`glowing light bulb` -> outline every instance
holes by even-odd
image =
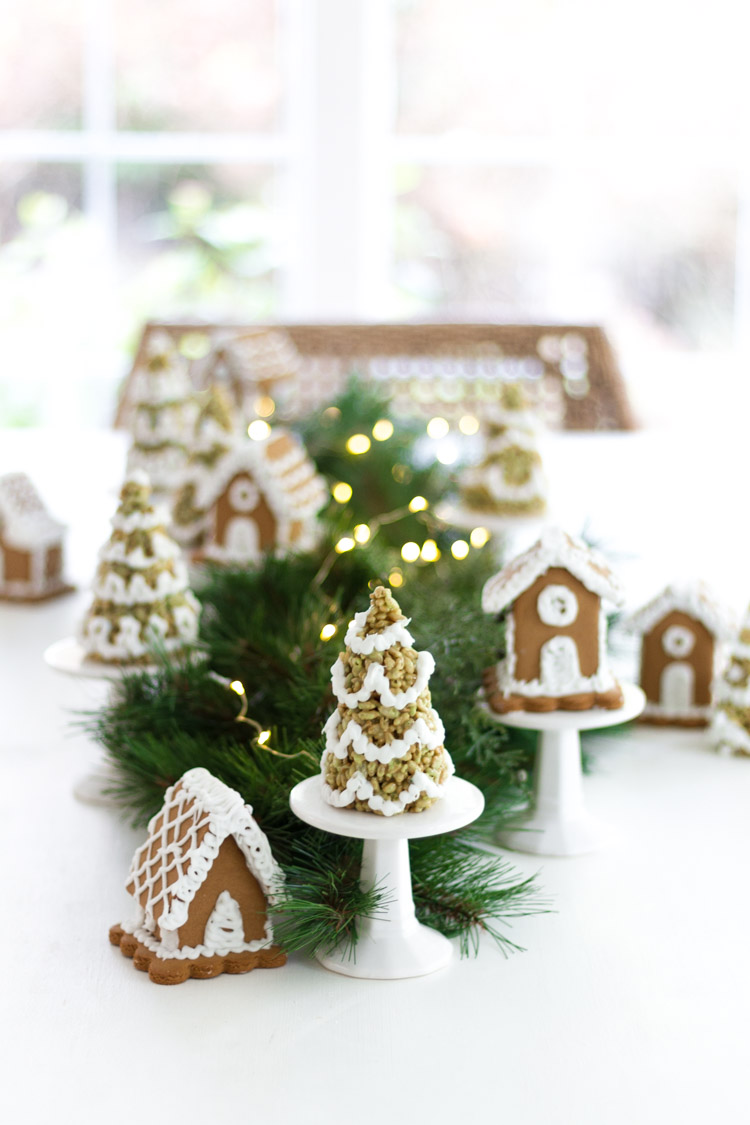
[[[364,434],[354,434],[347,440],[346,447],[351,454],[358,455],[366,453],[370,449],[371,445],[370,439]]]
[[[372,432],[373,437],[378,441],[386,441],[392,436],[394,429],[393,423],[386,419],[381,419],[376,422],[373,427]]]
[[[351,550],[355,547],[355,540],[350,537],[342,537],[335,545],[334,550],[340,554],[345,553]]]
[[[271,427],[267,422],[261,419],[257,419],[248,425],[248,436],[253,440],[259,441],[267,439],[271,432]]]
[[[454,542],[451,546],[451,552],[454,558],[458,560],[466,558],[470,549],[469,545],[466,541],[459,539]]]
[[[458,451],[455,446],[447,442],[444,447],[440,448],[436,453],[437,460],[444,465],[452,465],[458,460]]]
[[[427,434],[434,439],[442,439],[448,435],[450,428],[450,424],[446,419],[438,416],[431,418],[427,425]]]
[[[244,684],[239,680],[235,680],[230,683],[230,689],[234,691],[237,694],[241,696],[245,694]]]
[[[389,573],[388,577],[388,581],[391,587],[398,588],[402,586],[404,582],[404,577],[401,571],[396,568]]]
[[[490,533],[485,527],[476,527],[471,531],[470,538],[471,547],[479,548],[483,547],[490,540]]]
[[[357,524],[354,528],[353,534],[356,541],[361,544],[367,543],[371,535],[371,530],[367,524]]]
[[[257,742],[261,745],[265,745],[271,737],[271,730],[264,730],[259,733],[257,738]]]
[[[339,482],[332,487],[332,494],[334,498],[338,503],[343,504],[347,503],[351,497],[353,492],[352,487],[347,483],[343,482]]]
[[[274,400],[269,395],[264,395],[257,398],[253,405],[256,414],[261,418],[266,418],[274,414],[276,408]]]
[[[414,562],[420,557],[420,547],[416,542],[410,541],[405,543],[404,543],[401,549],[401,555],[404,560],[408,562]]]
[[[320,638],[322,641],[326,641],[332,638],[337,631],[337,626],[331,623],[329,623],[322,628],[320,634]]]
[[[434,539],[427,539],[424,543],[421,550],[421,558],[427,562],[434,562],[439,559],[441,553]]]
[[[472,435],[478,432],[479,428],[479,421],[474,415],[468,414],[461,417],[458,423],[459,430],[464,434],[468,436]]]
[[[414,496],[408,505],[410,512],[417,512],[425,510],[429,507],[428,501],[422,496]]]

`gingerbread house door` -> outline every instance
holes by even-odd
[[[694,704],[695,690],[695,674],[692,665],[684,661],[674,661],[664,667],[660,679],[660,704],[669,712],[680,712],[688,709]]]
[[[204,944],[213,950],[219,951],[223,949],[238,949],[245,940],[243,920],[240,905],[226,889],[219,894],[214,908],[206,923],[204,935]]]
[[[225,547],[229,555],[238,558],[257,558],[260,554],[260,538],[257,524],[252,518],[245,516],[234,516],[229,520],[225,532]]]
[[[540,654],[541,683],[550,694],[559,694],[570,690],[571,683],[580,677],[580,668],[577,645],[571,636],[554,636],[543,645]]]

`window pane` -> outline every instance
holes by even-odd
[[[615,6],[596,0],[529,0],[519,5],[501,0],[397,0],[398,129],[403,132],[449,132],[508,135],[587,133],[608,136],[622,132],[698,134],[739,136],[746,119],[745,7],[736,0],[714,0],[708,25],[706,5],[675,0],[634,0]]]
[[[117,0],[117,101],[118,123],[121,128],[141,130],[271,130],[278,124],[280,94],[280,73],[277,56],[277,0],[254,0],[250,4],[232,0]]]
[[[623,166],[604,170],[595,167],[556,173],[546,169],[400,169],[401,190],[397,210],[395,279],[403,315],[427,314],[470,319],[605,323],[621,339],[672,349],[730,347],[734,290],[736,199],[721,172]]]
[[[133,331],[146,317],[193,316],[222,319],[238,316],[245,320],[272,316],[276,306],[275,176],[266,168],[243,166],[178,166],[123,165],[118,172],[118,201],[121,299]]]
[[[0,336],[3,341],[4,362],[0,374],[0,425],[52,422],[60,419],[59,400],[70,380],[80,375],[92,318],[97,316],[94,250],[87,227],[80,214],[81,170],[76,165],[14,165],[0,164]]]
[[[0,128],[69,128],[79,125],[81,113],[82,69],[81,0],[35,0],[34,3],[7,3],[3,5],[0,60]]]

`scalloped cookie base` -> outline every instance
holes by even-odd
[[[609,710],[614,710],[623,706],[624,698],[619,684],[605,693],[589,692],[557,697],[553,696],[526,696],[515,693],[506,694],[500,691],[498,687],[495,666],[484,670],[483,679],[485,697],[489,706],[497,713],[504,714],[516,711],[524,711],[536,713],[546,713],[558,710],[565,711],[584,711],[599,707]]]
[[[701,729],[706,728],[709,724],[708,718],[697,716],[689,716],[681,718],[651,713],[638,715],[638,722],[651,725],[658,726],[678,727],[689,729]]]
[[[0,601],[9,603],[30,604],[36,604],[41,603],[76,592],[76,587],[66,583],[46,590],[38,594],[25,594],[21,595],[8,593],[7,590],[0,588]]]
[[[109,931],[109,939],[112,945],[119,946],[122,955],[132,959],[135,968],[148,973],[149,979],[155,983],[167,985],[178,984],[190,978],[199,979],[209,979],[225,973],[233,975],[246,973],[258,968],[276,968],[285,965],[287,957],[277,945],[253,952],[230,953],[224,956],[201,956],[194,958],[160,958],[119,925],[113,925]]]

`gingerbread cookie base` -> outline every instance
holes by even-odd
[[[491,709],[501,714],[519,711],[546,713],[556,711],[585,711],[598,707],[608,710],[614,710],[622,707],[624,698],[619,683],[607,692],[589,692],[558,697],[554,696],[527,696],[511,693],[505,693],[500,690],[497,680],[497,669],[493,666],[483,672],[483,683],[486,699]]]
[[[201,956],[194,958],[173,958],[167,959],[159,957],[119,925],[110,927],[109,936],[110,943],[119,947],[123,955],[132,959],[135,969],[147,972],[151,981],[166,985],[179,984],[190,978],[199,979],[210,979],[223,973],[232,974],[244,974],[256,968],[278,968],[286,963],[286,956],[277,945],[253,952],[230,953],[224,956]]]
[[[37,594],[33,594],[25,593],[21,595],[16,595],[0,590],[0,601],[9,603],[26,604],[36,604],[46,602],[75,592],[76,587],[69,584],[64,584]]]
[[[652,714],[644,713],[638,717],[638,721],[642,723],[657,726],[678,727],[688,729],[701,729],[706,728],[709,724],[709,720],[705,717],[698,716],[672,717],[651,713]]]

